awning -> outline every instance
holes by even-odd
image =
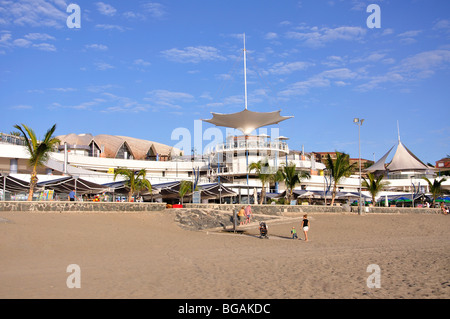
[[[109,192],[113,192],[119,194],[123,194],[128,195],[130,190],[130,186],[125,185],[125,181],[116,181],[114,182],[102,184],[107,188],[106,191]],[[152,186],[152,190],[151,194],[148,190],[141,191],[140,194],[141,196],[148,195],[154,195],[160,193],[156,190],[155,190],[153,184]]]
[[[199,186],[201,193],[201,198],[204,199],[210,199],[222,197],[230,197],[237,196],[237,193],[226,187],[222,184],[214,183],[216,184],[199,185]]]
[[[28,192],[30,187],[30,183],[14,177],[9,175],[4,175],[0,174],[0,189],[2,190],[4,189],[9,192]],[[6,182],[5,184],[5,180],[6,178]]]
[[[52,189],[57,192],[65,193],[69,193],[70,191],[76,189],[77,194],[99,193],[107,190],[107,188],[103,185],[98,184],[79,178],[71,176],[66,176],[68,177],[58,178],[58,179],[41,182],[38,183],[37,186],[47,189]]]

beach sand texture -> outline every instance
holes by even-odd
[[[246,227],[246,234],[236,234],[213,231],[194,231],[181,228],[175,221],[175,209],[153,213],[54,213],[0,212],[0,298],[222,298],[269,298],[273,299],[306,298],[450,298],[450,217],[442,215],[408,214],[368,214],[364,216],[345,214],[308,214],[311,225],[308,242],[290,239],[290,229],[295,226],[301,239],[304,235],[300,229],[301,217],[269,222],[269,239],[259,239],[257,223]],[[68,289],[66,281],[70,274],[66,267],[76,263],[80,268],[81,288]],[[366,270],[371,263],[380,266],[380,288],[368,288],[367,280],[371,273]]]

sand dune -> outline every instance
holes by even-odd
[[[388,215],[310,214],[311,228],[308,242],[289,239],[292,225],[299,230],[301,218],[279,219],[269,223],[269,239],[258,239],[257,223],[245,227],[245,234],[234,234],[208,230],[194,231],[181,228],[175,221],[175,209],[160,213],[46,213],[0,212],[0,298],[7,298],[264,298],[282,299],[295,298],[450,298],[450,217],[442,215]],[[81,288],[68,289],[66,282],[69,274],[66,267],[76,263],[80,268]],[[367,279],[371,273],[366,270],[371,263],[380,266],[380,288],[368,288]]]

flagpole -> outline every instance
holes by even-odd
[[[245,39],[245,33],[243,34],[244,44],[244,72],[245,90],[245,109],[247,109],[247,80],[246,63],[246,56]]]

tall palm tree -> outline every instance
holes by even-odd
[[[375,204],[375,198],[380,191],[381,191],[383,187],[387,186],[390,183],[386,181],[383,181],[384,176],[380,175],[379,177],[375,177],[372,173],[368,173],[368,179],[364,178],[363,176],[362,187],[366,187],[372,196],[372,202],[374,206]]]
[[[42,141],[38,141],[36,137],[35,132],[30,128],[23,123],[22,126],[16,125],[13,126],[22,133],[25,140],[25,146],[30,156],[29,163],[32,169],[30,180],[30,187],[27,201],[32,201],[34,190],[38,181],[37,174],[37,168],[44,166],[45,162],[48,160],[50,151],[52,151],[53,147],[60,143],[60,140],[52,136],[56,128],[56,124],[53,125],[46,133]]]
[[[427,181],[429,188],[429,190],[432,195],[433,199],[433,203],[432,208],[433,206],[434,208],[436,199],[443,194],[443,188],[442,190],[441,184],[447,180],[446,178],[442,178],[439,180],[435,178],[432,184],[428,178],[424,177],[422,178],[426,181]]]
[[[337,185],[342,178],[350,176],[354,167],[357,163],[356,162],[350,165],[349,160],[349,155],[345,153],[336,152],[336,159],[334,162],[329,154],[327,154],[326,163],[327,168],[330,170],[330,173],[333,180],[333,186],[331,206],[333,206],[336,195],[337,189]]]
[[[274,180],[274,174],[271,169],[268,162],[259,160],[258,162],[254,162],[250,164],[248,168],[249,172],[253,171],[254,170],[260,180],[262,184],[262,186],[260,202],[261,206],[263,204],[266,196],[266,184],[273,180]]]
[[[129,187],[129,192],[128,201],[131,202],[132,200],[132,196],[136,193],[146,189],[150,192],[152,191],[152,187],[150,181],[146,177],[146,173],[145,169],[142,169],[137,172],[131,169],[123,168],[119,168],[114,171],[114,181],[119,174],[125,178],[125,185]]]
[[[309,179],[310,177],[311,176],[309,172],[302,171],[298,172],[296,172],[296,165],[291,163],[291,164],[287,166],[283,166],[279,171],[282,177],[286,187],[286,191],[288,194],[288,201],[290,202],[292,198],[293,192],[294,189],[296,185],[301,183],[303,179]]]

